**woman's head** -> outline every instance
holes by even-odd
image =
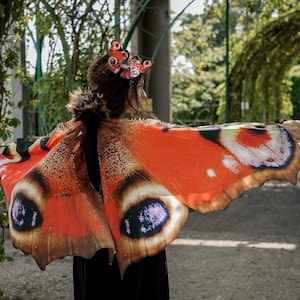
[[[87,78],[91,91],[100,97],[105,104],[110,113],[110,117],[119,117],[129,109],[136,111],[137,113],[141,108],[139,99],[141,95],[138,94],[138,90],[140,90],[144,83],[144,77],[142,74],[133,79],[126,79],[111,71],[108,61],[110,55],[104,55],[94,61],[89,68]]]
[[[101,128],[101,120],[105,120],[109,118],[118,118],[127,112],[133,113],[136,116],[146,116],[142,109],[140,101],[142,97],[146,97],[143,89],[144,81],[144,74],[153,64],[149,61],[143,61],[137,56],[131,57],[128,51],[122,49],[118,42],[113,41],[111,45],[110,54],[102,56],[95,60],[91,65],[88,71],[87,77],[89,85],[89,89],[83,91],[78,90],[71,94],[71,100],[66,108],[72,113],[74,121],[81,121],[85,126],[85,158],[88,174],[91,184],[97,191],[101,192],[100,163],[98,157],[98,129]]]
[[[152,67],[152,62],[146,60],[144,61],[140,58],[136,56],[130,56],[128,50],[123,50],[117,41],[112,41],[111,45],[110,54],[104,55],[96,59],[89,68],[87,76],[89,87],[89,91],[75,91],[71,96],[71,101],[67,106],[68,110],[72,113],[75,120],[89,121],[92,115],[93,120],[95,115],[96,119],[112,118],[118,118],[127,112],[139,116],[150,116],[142,109],[141,100],[147,96],[143,88],[144,84],[144,74]]]

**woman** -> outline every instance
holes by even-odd
[[[88,72],[89,89],[75,92],[68,107],[74,116],[72,121],[61,125],[49,136],[33,140],[20,141],[6,146],[0,157],[0,178],[6,195],[9,211],[11,239],[15,246],[33,255],[42,270],[53,260],[69,255],[74,256],[74,300],[95,299],[169,299],[169,292],[166,258],[164,248],[176,238],[187,218],[188,207],[203,212],[224,209],[234,199],[250,188],[260,185],[270,179],[283,179],[295,182],[300,167],[299,122],[295,121],[286,122],[282,125],[274,124],[229,124],[191,128],[178,126],[144,118],[149,116],[142,110],[144,75],[151,66],[151,62],[132,57],[114,41],[109,55],[104,55],[93,62]],[[136,119],[126,120],[129,115]]]
[[[84,121],[87,127],[86,160],[91,184],[97,189],[101,190],[99,175],[97,152],[97,132],[101,125],[101,121],[111,118],[124,118],[128,116],[141,117],[149,117],[149,113],[145,112],[142,107],[142,101],[147,97],[144,88],[144,66],[151,67],[151,62],[143,62],[137,57],[130,58],[128,52],[122,52],[118,43],[113,41],[111,55],[104,55],[93,62],[88,71],[88,79],[90,91],[74,93],[68,108],[76,120]],[[74,300],[82,300],[103,299],[109,295],[109,299],[143,299],[160,300],[169,299],[168,275],[165,250],[156,255],[147,257],[136,263],[131,264],[127,269],[122,280],[116,257],[111,264],[108,249],[101,249],[90,260],[79,257],[74,257]],[[113,55],[126,55],[123,64],[134,64],[131,68],[131,74],[127,72],[128,65],[124,65],[116,71]],[[136,67],[136,63],[141,64]]]

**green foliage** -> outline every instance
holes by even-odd
[[[291,87],[291,101],[293,105],[293,113],[292,118],[295,119],[300,119],[300,65],[297,65],[292,68],[290,73]]]
[[[222,75],[225,71],[224,64],[224,36],[223,17],[224,6],[220,6],[213,10],[208,10],[203,16],[197,15],[185,14],[181,21],[181,29],[173,33],[174,43],[172,50],[173,71],[172,84],[172,104],[173,122],[181,124],[198,125],[216,122],[216,110],[218,106],[220,97],[224,91],[221,87],[224,82]]]
[[[265,11],[262,15],[258,24],[249,34],[248,41],[244,42],[243,48],[241,52],[235,52],[236,61],[234,62],[230,77],[231,120],[256,121],[262,121],[266,122],[281,118],[292,118],[292,107],[290,99],[290,82],[288,78],[288,71],[297,63],[300,48],[298,35],[300,22],[299,11],[292,9],[286,14],[284,9],[282,16],[275,14],[275,8],[280,9],[273,4],[273,10],[270,9],[268,16],[273,15],[270,19],[265,19]],[[241,102],[248,103],[251,109],[244,111],[241,110]],[[233,52],[237,50],[233,46]]]
[[[12,261],[12,258],[6,255],[4,246],[5,238],[5,229],[8,228],[8,216],[6,210],[6,204],[4,194],[1,190],[0,193],[0,225],[1,229],[0,244],[0,263],[7,260],[8,261]]]
[[[13,109],[15,104],[11,99],[12,95],[11,91],[7,88],[7,84],[10,83],[14,76],[17,77],[22,77],[22,72],[17,72],[12,74],[11,70],[17,69],[19,65],[19,44],[21,40],[23,32],[25,20],[23,16],[23,9],[24,5],[23,1],[6,1],[0,3],[0,139],[4,141],[8,139],[11,135],[10,128],[15,127],[19,125],[19,120],[13,117]]]
[[[230,34],[229,49],[230,83],[229,87],[230,103],[230,121],[272,121],[278,118],[290,118],[296,116],[298,103],[295,97],[297,77],[289,77],[289,70],[298,63],[300,50],[299,35],[300,21],[299,12],[300,4],[294,1],[248,1],[230,1],[229,34]],[[225,67],[225,1],[216,1],[206,4],[203,15],[185,15],[181,22],[181,30],[174,33],[174,48],[172,49],[173,73],[172,89],[173,93],[173,118],[175,122],[191,124],[190,119],[199,118],[198,123],[225,122],[226,105],[225,100],[225,82],[226,78]],[[241,109],[242,104],[247,104],[250,109]]]
[[[34,97],[30,102],[32,110],[39,110],[39,104],[41,108],[39,112],[41,116],[39,116],[42,121],[42,128],[43,132],[50,132],[54,128],[56,124],[60,123],[70,118],[67,111],[65,107],[68,101],[69,94],[66,85],[66,75],[64,72],[63,67],[60,72],[56,71],[56,72],[44,74],[39,80],[34,83],[32,92]]]
[[[10,129],[18,126],[20,122],[13,115],[13,108],[15,107],[15,103],[11,100],[12,96],[12,93],[7,86],[15,76],[20,78],[23,75],[21,67],[14,75],[11,71],[19,68],[19,45],[23,33],[25,20],[23,17],[23,11],[24,5],[23,1],[18,1],[5,1],[0,3],[0,140],[5,141],[9,138],[11,134]],[[0,237],[0,263],[6,260],[11,260],[13,259],[5,254],[4,242],[5,240],[4,230],[8,227],[8,217],[5,208],[5,202],[4,195],[1,190],[0,195],[0,226],[3,234]],[[2,298],[3,294],[0,289],[0,298]]]
[[[86,76],[87,70],[92,61],[100,54],[107,52],[109,41],[116,36],[120,35],[120,42],[124,39],[130,28],[130,19],[133,1],[120,1],[120,7],[114,7],[109,0],[95,1],[97,0],[80,0],[71,2],[67,0],[59,1],[37,0],[35,1],[28,1],[28,6],[26,14],[35,16],[33,20],[37,31],[37,35],[30,27],[27,28],[28,34],[37,46],[38,39],[47,44],[48,52],[47,63],[43,70],[43,74],[36,75],[32,88],[32,93],[30,99],[24,103],[27,109],[38,119],[39,127],[38,134],[41,135],[48,133],[58,122],[64,121],[70,117],[67,113],[65,106],[69,99],[70,92],[80,86],[86,81]],[[135,9],[139,10],[139,6],[145,1],[140,1],[135,4]],[[117,13],[119,17],[119,23],[115,23]]]

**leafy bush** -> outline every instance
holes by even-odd
[[[1,229],[0,246],[0,263],[7,260],[8,261],[12,261],[12,258],[6,255],[5,252],[4,244],[5,240],[5,229],[8,228],[8,214],[6,210],[6,205],[4,193],[1,190],[0,195],[0,225]]]

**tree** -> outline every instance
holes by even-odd
[[[230,111],[230,121],[262,121],[267,122],[280,118],[291,118],[293,114],[293,104],[291,100],[291,91],[297,87],[291,83],[296,81],[289,78],[289,71],[299,60],[299,4],[292,0],[284,1],[248,1],[230,1],[229,29],[230,37],[229,45],[230,81],[229,89]],[[174,74],[173,81],[174,118],[176,122],[186,122],[191,123],[187,120],[199,116],[199,110],[206,111],[206,115],[202,113],[200,123],[204,123],[217,121],[222,122],[226,121],[225,82],[225,70],[224,66],[225,56],[225,1],[216,1],[204,6],[204,13],[200,16],[186,16],[182,20],[182,30],[174,34],[174,48],[172,59],[175,63],[173,69]],[[185,68],[178,63],[178,57],[185,56],[184,64],[189,67]],[[215,111],[214,104],[218,105],[217,113]]]
[[[85,75],[92,58],[94,58],[107,47],[107,43],[114,30],[113,25],[114,8],[109,5],[110,1],[82,0],[66,1],[51,1],[39,0],[31,3],[30,9],[27,13],[36,13],[35,20],[35,24],[38,34],[34,41],[36,43],[39,37],[44,36],[48,55],[47,64],[42,76],[33,84],[33,98],[28,103],[35,109],[39,109],[38,114],[39,132],[35,132],[40,135],[51,131],[56,124],[70,118],[64,107],[68,101],[70,92],[82,84],[85,80]],[[39,7],[38,11],[34,12],[37,5]],[[34,34],[29,34],[33,38]]]
[[[224,46],[225,32],[224,28],[225,4],[214,3],[212,6],[207,4],[202,15],[185,14],[180,23],[180,30],[174,32],[173,37],[174,40],[172,54],[173,67],[172,92],[172,109],[174,122],[192,125],[198,125],[216,122],[217,118],[216,113],[220,97],[224,96],[225,72],[225,50]]]
[[[107,52],[108,44],[112,38],[118,37],[127,44],[133,32],[133,26],[136,26],[140,17],[147,7],[151,2],[151,0],[134,1],[115,1],[113,6],[112,1],[106,0],[75,0],[71,1],[65,0],[37,0],[35,1],[30,1],[31,5],[26,14],[35,15],[35,23],[38,33],[38,37],[35,37],[33,32],[29,30],[29,34],[36,44],[39,37],[45,37],[44,41],[49,52],[48,56],[47,65],[41,77],[33,84],[33,96],[31,100],[26,103],[35,110],[38,110],[38,122],[43,123],[40,127],[40,131],[32,134],[44,134],[52,130],[56,124],[69,118],[70,117],[66,111],[65,106],[69,99],[70,92],[83,84],[86,80],[86,71],[92,60],[101,53]],[[136,15],[133,21],[133,25],[130,24],[132,14]],[[40,8],[36,11],[37,6]]]
[[[299,58],[300,43],[299,42],[300,22],[299,11],[293,9],[285,15],[273,18],[265,24],[261,25],[262,29],[256,30],[251,39],[244,45],[243,50],[238,56],[230,75],[230,101],[231,120],[245,120],[262,121],[266,122],[280,118],[290,118],[292,115],[292,109],[287,82],[287,73],[297,62]],[[248,103],[251,108],[242,117],[241,102]]]
[[[24,6],[24,2],[16,0],[17,1],[2,1],[0,4],[0,137],[4,142],[11,135],[10,128],[15,127],[19,124],[19,120],[13,117],[12,110],[15,105],[11,100],[12,92],[7,88],[8,83],[12,80],[13,76],[21,78],[22,76],[22,71],[19,67],[20,63],[19,57],[20,45],[21,44],[24,31],[24,18],[23,14]],[[13,74],[12,70],[20,69],[20,71]]]
[[[14,117],[12,111],[16,104],[11,99],[12,93],[8,88],[8,83],[12,80],[13,76],[22,78],[22,70],[13,74],[11,70],[18,69],[20,64],[19,55],[19,46],[23,36],[24,28],[24,18],[23,14],[24,4],[22,0],[21,1],[15,0],[17,1],[2,1],[0,4],[0,140],[5,141],[10,137],[11,133],[10,131],[11,127],[15,127],[19,124],[19,120]],[[4,199],[4,195],[2,191],[0,191],[0,225],[2,232],[0,236],[0,263],[6,260],[10,260],[13,259],[5,254],[4,241],[4,230],[8,225],[8,217],[6,211],[6,207]],[[0,299],[2,295],[2,292],[0,288]]]
[[[290,73],[290,77],[292,82],[291,93],[291,101],[293,105],[293,114],[292,119],[300,119],[300,65],[298,64],[292,68]]]

